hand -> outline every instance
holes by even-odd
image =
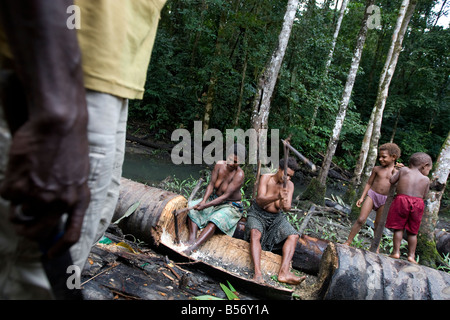
[[[356,202],[356,206],[359,207],[361,207],[362,204],[364,200],[365,199],[361,198]]]
[[[397,169],[404,167],[404,164],[402,163],[396,162],[395,166],[393,166]]]
[[[287,188],[284,188],[280,189],[279,195],[279,199],[284,202],[288,200],[288,190]]]
[[[86,125],[77,120],[65,132],[60,130],[63,126],[61,122],[52,127],[44,128],[35,121],[29,120],[14,133],[11,145],[8,165],[4,181],[0,189],[0,194],[6,199],[11,201],[10,218],[13,223],[18,234],[41,243],[49,240],[53,235],[62,215],[67,212],[68,216],[65,232],[62,237],[48,248],[49,257],[57,255],[68,249],[72,245],[77,242],[80,236],[83,218],[90,199],[90,194],[87,184],[87,179],[89,172],[89,164]]]
[[[194,206],[194,209],[198,211],[200,211],[204,209],[205,209],[206,203],[202,201],[203,202],[201,202],[198,204]]]

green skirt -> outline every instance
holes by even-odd
[[[188,216],[201,230],[210,222],[214,223],[222,232],[230,236],[233,236],[237,225],[242,216],[242,207],[237,206],[240,204],[234,204],[230,202],[224,202],[222,204],[206,208],[206,209],[199,211],[193,209],[189,211]],[[188,206],[190,207],[200,203],[202,199],[198,199],[189,202]]]
[[[251,229],[258,229],[261,233],[261,242],[262,250],[269,251],[281,249],[286,238],[291,235],[299,235],[298,231],[289,223],[283,212],[273,213],[268,212],[263,209],[254,201],[253,202],[247,213],[247,223],[245,233],[245,237],[249,242],[250,238],[250,233]]]

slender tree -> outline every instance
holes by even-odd
[[[428,192],[425,203],[426,204],[418,236],[418,242],[416,250],[416,256],[419,256],[419,262],[422,264],[433,267],[442,261],[436,249],[436,246],[434,233],[438,219],[440,204],[446,185],[450,170],[450,132],[449,132],[438,157],[435,166],[431,179],[430,191]]]
[[[325,79],[328,75],[329,69],[331,65],[333,58],[334,51],[337,40],[340,30],[342,22],[348,2],[350,0],[343,0],[341,6],[338,19],[336,23],[335,30],[333,36],[331,47],[329,52],[325,67],[324,75],[321,82],[320,87],[324,86],[323,85],[323,79]],[[310,128],[311,129],[314,127],[316,118],[320,107],[319,101],[316,102],[318,103],[315,103],[313,114],[311,119]],[[318,97],[316,95],[316,100],[318,100]]]
[[[331,137],[328,144],[327,149],[317,181],[313,179],[310,185],[304,194],[304,197],[312,199],[316,203],[323,203],[326,187],[326,180],[333,157],[335,153],[340,134],[342,129],[355,80],[361,58],[364,45],[367,35],[368,28],[367,21],[368,23],[369,14],[367,8],[373,4],[375,0],[368,0],[366,3],[366,8],[359,33],[358,34],[352,60],[340,104],[340,107],[335,122]]]
[[[402,43],[406,30],[415,8],[417,0],[403,0],[400,8],[396,25],[392,37],[391,43],[384,67],[381,74],[377,96],[372,112],[371,118],[368,124],[362,146],[358,166],[357,164],[358,171],[364,168],[363,177],[361,171],[355,172],[354,182],[359,181],[361,186],[365,184],[376,161],[378,144],[381,133],[381,127],[384,109],[388,95],[390,83],[394,74],[399,55],[402,49]]]
[[[261,129],[267,129],[272,95],[286,50],[299,4],[299,0],[289,0],[287,6],[281,31],[278,38],[278,44],[277,48],[273,53],[269,62],[264,71],[259,79],[257,90],[253,104],[253,109],[251,118],[252,126],[256,131],[260,138]],[[264,145],[262,142],[260,145]]]

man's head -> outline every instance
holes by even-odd
[[[287,172],[288,180],[290,180],[294,174],[297,169],[298,169],[298,165],[295,159],[291,157],[288,157],[287,160]],[[279,161],[279,172],[284,173],[285,160],[284,158]]]
[[[409,167],[417,167],[422,174],[426,176],[428,175],[432,167],[432,161],[431,157],[427,154],[423,152],[418,152],[411,155],[411,156],[409,160]]]

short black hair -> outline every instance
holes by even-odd
[[[423,152],[419,152],[412,154],[409,160],[409,164],[416,167],[420,166],[424,164],[429,164],[430,166],[432,165],[432,161],[431,157],[427,154]]]
[[[287,165],[291,170],[296,171],[298,169],[298,165],[294,157],[288,157],[287,161]],[[283,157],[279,162],[279,167],[283,169],[284,169],[285,161]]]
[[[379,148],[380,151],[384,150],[388,151],[388,152],[390,156],[394,156],[395,155],[397,160],[399,159],[401,155],[401,151],[397,144],[393,143],[386,143],[382,145]]]

